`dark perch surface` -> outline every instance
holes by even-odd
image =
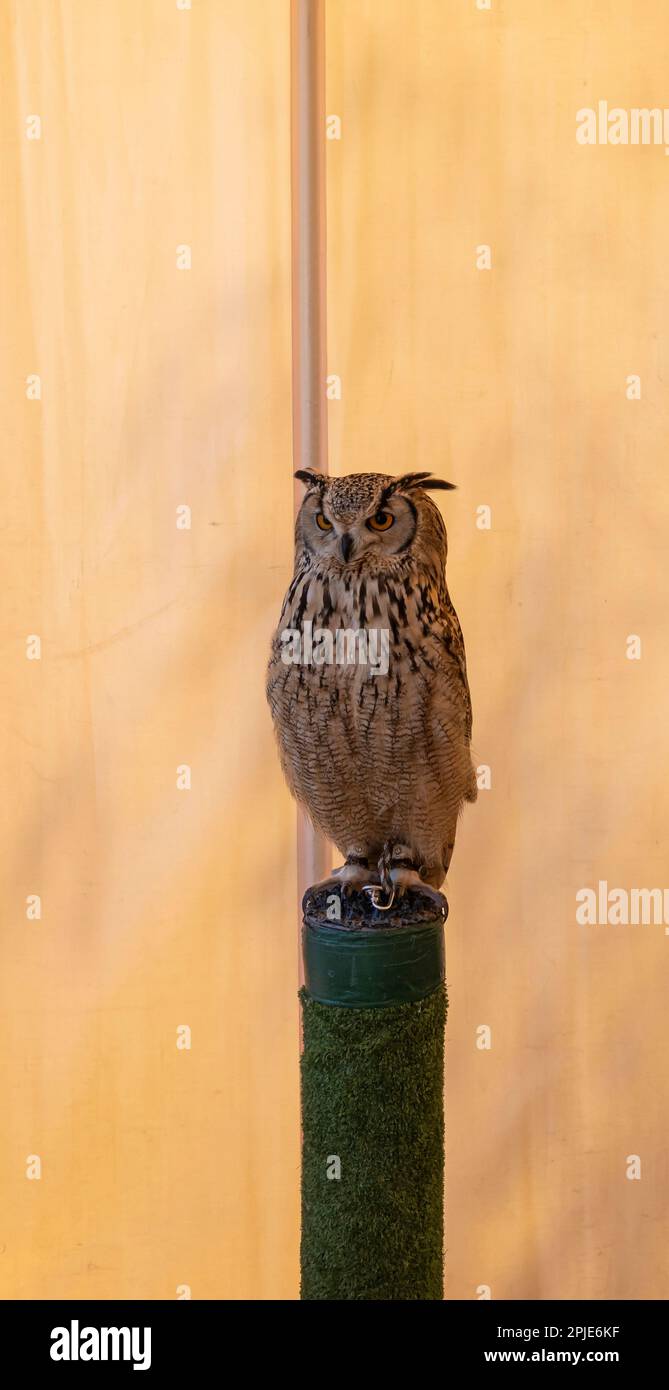
[[[316,890],[308,889],[303,898],[303,911],[306,919],[327,923],[328,898],[337,893],[340,899],[341,919],[331,924],[350,929],[410,927],[436,921],[435,902],[417,890],[411,889],[387,911],[374,909],[370,896],[362,892],[354,892],[348,896],[334,888]],[[444,906],[447,914],[447,902],[444,898]]]
[[[443,1299],[443,1050],[446,1001],[444,986],[418,1002],[376,1009],[352,1009],[320,1004],[301,990],[305,1049],[301,1065],[304,1144],[302,1178],[302,1300],[410,1301]],[[334,1157],[340,1162],[340,1177],[328,1178]]]

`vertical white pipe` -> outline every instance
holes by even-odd
[[[291,153],[292,259],[293,469],[311,467],[327,473],[327,436],[326,387],[327,361],[326,324],[325,90],[325,0],[291,0]],[[328,843],[315,833],[305,815],[298,811],[298,890],[301,897],[307,887],[327,875],[332,864]],[[299,508],[304,492],[303,485],[295,483],[295,511]]]

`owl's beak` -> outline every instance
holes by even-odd
[[[353,539],[349,533],[344,533],[341,538],[341,551],[344,562],[347,563],[352,550],[354,543]]]

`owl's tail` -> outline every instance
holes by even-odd
[[[470,773],[464,795],[464,801],[472,803],[477,800],[478,792],[477,774],[473,764],[470,769]]]

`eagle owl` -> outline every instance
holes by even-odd
[[[447,537],[442,517],[427,491],[454,486],[420,471],[397,477],[365,473],[335,479],[307,469],[295,474],[307,486],[295,528],[295,568],[272,643],[266,687],[285,775],[295,798],[305,807],[315,827],[336,844],[347,862],[329,879],[347,892],[367,888],[376,906],[389,906],[395,894],[415,886],[437,899],[452,854],[458,817],[464,802],[476,800],[477,788],[470,750],[472,716],[462,632],[446,584]]]

